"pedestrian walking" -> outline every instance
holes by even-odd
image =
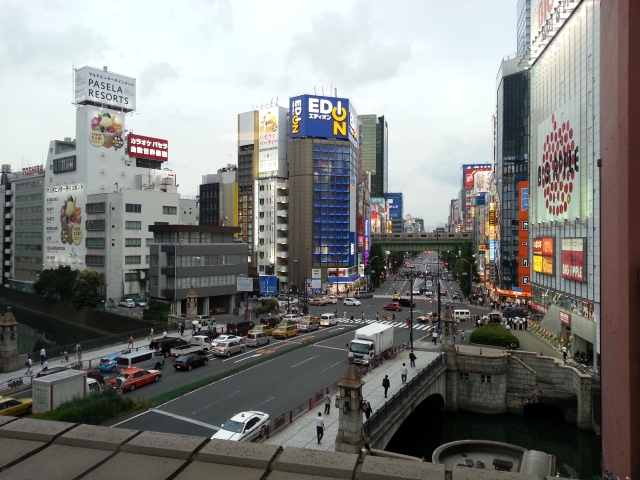
[[[410,355],[409,353],[410,365],[411,367],[415,367],[415,361],[417,357],[415,355],[413,350],[411,350]]]
[[[166,329],[163,331],[163,338],[167,338],[168,335]]]
[[[362,322],[365,323],[365,316],[364,311],[362,311],[361,318]]]
[[[563,345],[561,349],[564,362],[565,364],[567,360],[567,354],[568,354],[566,345]]]
[[[45,359],[42,365],[43,366],[42,371],[44,371],[48,370],[48,361]]]
[[[465,341],[465,331],[461,331],[461,341],[464,345]]]
[[[81,356],[81,346],[79,342],[75,347],[74,350],[76,358],[82,357]]]
[[[43,365],[46,359],[46,351],[43,347],[40,351],[41,361],[41,365]]]
[[[25,365],[27,368],[25,375],[31,375],[32,373],[32,368],[33,362],[31,358],[28,358]]]
[[[184,334],[185,326],[183,322],[181,322],[180,325],[180,333],[182,337]]]
[[[321,412],[318,412],[318,415],[315,419],[317,435],[318,444],[320,444],[324,434],[324,420]]]
[[[367,401],[365,405],[364,412],[366,418],[368,421],[372,412],[372,408],[369,402]]]
[[[410,328],[410,318],[407,318],[405,324],[406,328]]]
[[[403,363],[401,369],[401,379],[402,383],[406,383],[408,372],[408,370],[405,363]]]
[[[353,322],[355,323],[354,315],[352,313],[349,320],[350,323]]]
[[[388,378],[388,375],[385,375],[385,377],[382,382],[382,386],[384,390],[384,393],[386,399],[387,397],[387,392],[390,387],[390,382]]]
[[[324,413],[328,415],[329,414],[330,414],[331,401],[331,397],[327,391],[324,396],[325,405],[325,409]]]
[[[132,335],[131,337],[130,335],[128,342],[128,348],[131,349],[133,348],[134,342]]]
[[[347,313],[345,309],[343,312],[343,319],[347,319]]]
[[[152,340],[153,340],[153,336],[154,332],[152,327],[150,330],[150,332],[149,339]]]
[[[432,333],[432,340],[434,345],[438,344],[437,343],[438,334],[436,330],[434,329]]]

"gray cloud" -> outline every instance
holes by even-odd
[[[178,79],[180,75],[177,69],[173,67],[170,63],[165,61],[161,62],[151,62],[139,75],[141,91],[144,96],[149,96],[158,92],[160,86],[170,80]]]
[[[343,87],[363,86],[378,81],[389,80],[397,75],[402,64],[408,61],[411,55],[411,45],[403,41],[395,41],[387,32],[383,35],[384,41],[377,40],[376,32],[384,31],[383,27],[377,29],[367,14],[360,11],[356,14],[333,12],[326,11],[311,17],[309,30],[292,35],[289,56],[289,65],[304,63],[308,64],[310,73],[322,79],[329,79]]]

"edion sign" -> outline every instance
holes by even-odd
[[[562,277],[568,279],[582,282],[586,282],[585,261],[585,256],[586,238],[563,238],[561,244],[562,272]]]
[[[137,158],[142,158],[163,161],[168,161],[168,141],[166,140],[134,134],[128,134],[128,152],[130,156]]]

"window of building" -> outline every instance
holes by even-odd
[[[32,219],[16,220],[15,222],[15,226],[20,227],[37,226],[41,226],[42,224],[42,220],[43,219],[40,218],[36,219]]]
[[[481,383],[486,384],[490,384],[491,382],[491,375],[481,375]]]
[[[146,265],[150,264],[150,255],[146,255],[145,258],[145,264],[148,264]]]
[[[53,173],[62,173],[76,170],[76,156],[74,155],[72,156],[65,157],[53,160]]]
[[[15,256],[15,261],[21,263],[41,263],[41,257],[21,256]]]
[[[139,238],[125,238],[125,247],[141,247],[141,239]]]
[[[104,213],[105,211],[105,202],[99,202],[97,203],[88,203],[86,206],[86,213],[91,214],[100,213]]]
[[[156,276],[151,276],[151,287],[158,287],[158,277]]]
[[[469,373],[467,372],[459,372],[459,380],[464,381],[469,381]]]
[[[130,230],[141,230],[141,221],[125,221],[125,229]]]
[[[42,212],[42,206],[33,206],[29,207],[24,207],[16,208],[15,211],[16,214],[41,214]]]
[[[177,213],[177,207],[173,206],[163,206],[163,214],[167,214],[176,215]]]
[[[158,266],[159,262],[159,256],[157,255],[150,255],[151,259],[151,265],[154,266]]]
[[[15,246],[17,250],[36,251],[41,251],[42,249],[42,245],[30,244],[15,244]]]
[[[105,264],[105,256],[101,255],[86,255],[85,258],[85,264],[88,266],[104,266]]]
[[[125,256],[125,264],[141,264],[141,256],[137,255],[132,255],[134,256]]]
[[[154,222],[154,225],[169,225],[169,222]]]
[[[86,248],[104,248],[105,244],[105,238],[86,238],[85,243]]]
[[[140,280],[140,273],[138,272],[133,272],[129,273],[125,273],[125,281],[128,282],[136,282]]]
[[[153,242],[153,238],[146,238],[146,245],[147,247],[151,245]]]
[[[34,201],[39,201],[43,200],[43,194],[41,193],[34,193],[36,194],[17,195],[16,197],[16,201],[17,203],[21,202]]]
[[[127,203],[126,205],[125,203],[125,211],[128,213],[141,213],[141,204],[131,204]]]
[[[42,232],[17,232],[15,233],[15,237],[16,239],[35,238],[42,238]]]
[[[87,220],[86,223],[86,230],[89,231],[104,231],[105,229],[105,220]]]

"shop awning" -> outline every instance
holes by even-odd
[[[342,284],[343,283],[351,283],[356,281],[363,277],[358,273],[355,273],[347,277],[342,277],[342,276],[338,278],[334,276],[332,277],[328,277],[327,279],[327,283],[331,284],[336,283]]]

